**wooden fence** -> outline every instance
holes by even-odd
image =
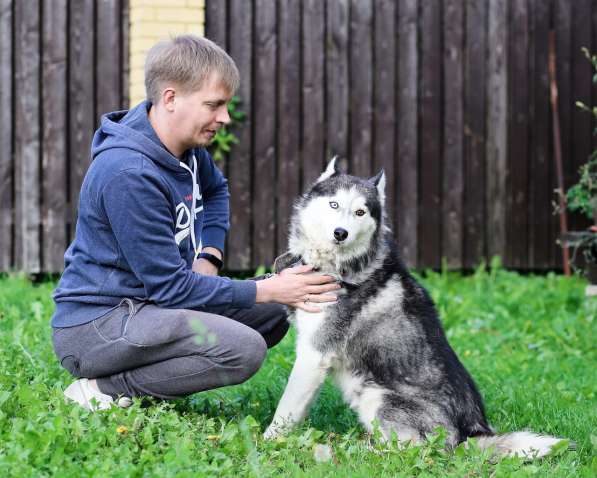
[[[286,245],[287,220],[292,201],[320,172],[333,153],[347,158],[353,174],[372,175],[383,166],[388,176],[388,199],[391,218],[407,263],[417,267],[439,267],[444,257],[451,268],[469,268],[498,253],[508,267],[531,270],[560,267],[560,252],[555,243],[558,227],[553,211],[555,179],[547,70],[547,37],[551,28],[557,35],[559,102],[567,186],[595,146],[591,117],[575,108],[574,101],[597,104],[590,65],[579,49],[585,46],[597,51],[597,2],[553,0],[206,0],[206,33],[232,53],[243,76],[239,94],[248,118],[234,130],[241,141],[222,165],[230,180],[232,216],[226,257],[229,270],[246,270],[270,262]],[[128,105],[128,5],[126,0],[0,0],[0,271],[59,272],[63,266],[63,253],[73,235],[79,187],[89,162],[89,143],[101,113]],[[585,224],[578,217],[572,217],[572,227]]]
[[[556,185],[548,83],[548,35],[551,28],[556,31],[560,114],[566,185],[574,182],[579,165],[586,160],[594,146],[591,117],[574,106],[575,100],[594,103],[590,64],[580,50],[584,46],[597,51],[597,2],[586,0],[326,0],[206,0],[206,35],[226,48],[237,62],[243,78],[239,93],[247,119],[235,130],[240,140],[224,166],[230,181],[232,200],[232,230],[228,242],[228,268],[241,270],[267,263],[286,245],[287,220],[292,200],[319,172],[334,153],[347,158],[354,175],[372,175],[383,166],[388,176],[389,209],[404,256],[411,266],[439,268],[443,257],[452,268],[469,268],[497,254],[508,267],[536,270],[560,267],[560,251],[556,243],[558,224],[552,205]],[[580,218],[572,217],[572,227],[584,224]]]
[[[0,0],[0,271],[19,270],[30,272],[57,272],[62,270],[64,252],[74,232],[78,194],[82,180],[90,161],[89,146],[100,115],[128,104],[128,2],[124,0]]]

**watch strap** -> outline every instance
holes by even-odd
[[[210,253],[205,252],[201,252],[198,256],[198,258],[200,258],[204,259],[208,261],[220,270],[223,266],[223,261],[216,256]]]

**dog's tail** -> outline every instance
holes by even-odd
[[[486,449],[493,448],[496,454],[500,456],[518,456],[524,458],[531,459],[544,457],[550,453],[555,445],[562,442],[568,442],[568,447],[573,447],[568,440],[530,432],[523,431],[504,434],[490,435],[483,435],[476,437],[477,445],[482,449]]]

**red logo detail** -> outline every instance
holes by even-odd
[[[192,194],[190,194],[185,196],[184,195],[184,199],[187,201],[193,200],[192,199]]]

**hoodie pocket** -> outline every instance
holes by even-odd
[[[119,306],[104,316],[94,320],[93,325],[98,335],[107,342],[111,342],[119,339],[124,336],[128,322],[134,315],[136,311],[134,303],[131,299],[125,298],[120,302]]]

